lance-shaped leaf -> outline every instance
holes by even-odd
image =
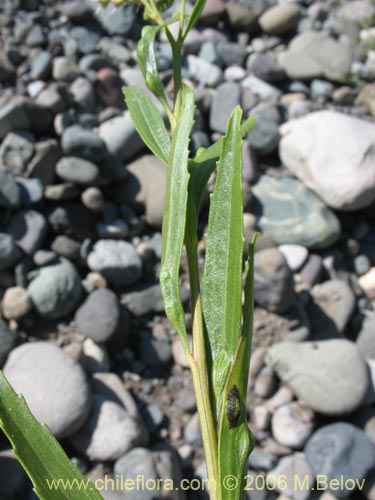
[[[257,235],[256,233],[249,247],[248,257],[245,267],[245,299],[243,317],[242,332],[238,347],[225,387],[222,401],[221,416],[218,435],[218,441],[219,455],[218,459],[219,477],[219,484],[222,489],[222,498],[229,500],[238,500],[243,497],[244,487],[244,477],[247,471],[248,457],[254,446],[254,439],[247,425],[246,413],[247,388],[250,363],[253,323],[254,301],[254,276],[253,265],[255,244]],[[238,479],[238,489],[231,491],[225,488],[225,482],[224,478],[233,475]]]
[[[220,158],[217,167],[217,174],[214,191],[211,200],[207,233],[206,238],[206,254],[204,272],[202,283],[202,297],[204,318],[207,331],[209,347],[211,353],[213,402],[217,419],[219,419],[220,402],[228,373],[235,355],[241,333],[242,260],[244,239],[243,234],[242,157],[242,141],[240,127],[242,112],[238,106],[233,111],[230,118],[226,134],[223,140]]]
[[[45,424],[40,424],[31,413],[23,397],[16,394],[6,379],[2,372],[0,372],[0,426],[12,444],[16,457],[25,469],[33,483],[35,492],[41,500],[102,500],[101,496],[90,481],[81,474],[77,466],[70,461],[58,442]]]
[[[152,152],[156,156],[167,166],[170,150],[170,139],[160,112],[147,94],[137,86],[131,85],[132,86],[123,87],[123,91],[130,114],[138,133],[146,145]]]
[[[184,314],[179,291],[179,271],[185,232],[189,175],[188,170],[189,139],[194,119],[195,104],[193,91],[185,84],[181,90],[181,114],[173,133],[167,173],[167,181],[164,214],[162,232],[162,257],[160,275],[160,280],[166,313],[170,321],[180,335],[185,351],[190,351],[185,327]]]
[[[142,35],[137,47],[137,57],[139,66],[145,80],[146,84],[149,89],[159,100],[163,105],[164,108],[170,111],[169,103],[164,91],[164,88],[159,75],[155,53],[154,48],[155,39],[157,34],[161,28],[160,26],[145,26],[142,30]]]
[[[204,8],[206,1],[207,0],[196,0],[192,11],[189,17],[189,19],[186,27],[184,33],[183,38],[185,38],[191,29],[194,27],[198,20]]]

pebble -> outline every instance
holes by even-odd
[[[254,279],[255,299],[256,303],[273,312],[282,313],[286,312],[295,303],[293,275],[283,254],[277,248],[269,248],[271,249],[259,250],[255,255],[254,266],[255,270],[254,275]]]
[[[105,201],[102,193],[100,189],[96,187],[90,187],[83,191],[81,197],[83,205],[94,212],[100,212],[103,210]]]
[[[19,98],[15,98],[7,104],[1,108],[0,115],[0,139],[3,140],[9,132],[11,132],[15,130],[20,131],[26,131],[30,129],[30,119],[23,101]]]
[[[280,156],[286,167],[319,195],[328,206],[341,210],[357,210],[370,205],[375,199],[375,180],[373,174],[375,167],[375,161],[370,154],[375,138],[375,132],[371,123],[361,119],[329,110],[309,114],[301,119],[289,121],[281,127]],[[342,173],[338,179],[336,175],[338,167]],[[332,178],[336,188],[332,189]]]
[[[92,132],[77,125],[74,125],[66,128],[63,133],[61,139],[61,146],[64,154],[68,156],[76,156],[90,161],[95,163],[103,161],[107,153],[106,146],[103,140]]]
[[[110,240],[100,240],[93,246],[93,250],[89,254],[87,262],[90,269],[97,272],[101,273],[108,282],[116,286],[123,287],[131,284],[135,282],[141,277],[142,271],[142,262],[135,249],[130,243],[122,241]]]
[[[223,73],[219,66],[210,63],[199,57],[189,54],[186,59],[186,69],[190,78],[197,81],[200,85],[204,86],[213,87],[217,87],[223,80]]]
[[[375,314],[364,319],[359,333],[356,342],[357,346],[359,350],[365,358],[370,358],[375,359]]]
[[[61,155],[61,151],[58,142],[54,139],[48,139],[36,143],[34,156],[27,167],[27,172],[30,177],[35,177],[41,180],[44,186],[53,184],[55,179],[55,166]]]
[[[12,268],[21,257],[21,253],[20,249],[16,245],[13,236],[5,233],[0,233],[0,271],[7,269]]]
[[[355,344],[350,341],[341,339],[335,339],[316,342],[306,342],[296,343],[284,341],[271,347],[268,351],[266,357],[266,363],[274,369],[283,382],[287,384],[304,403],[316,412],[331,416],[343,415],[351,412],[360,406],[368,388],[369,381],[366,364]],[[346,376],[350,371],[351,377]],[[308,385],[305,380],[309,380]]]
[[[138,475],[142,475],[146,481],[156,481],[158,477],[155,465],[155,458],[152,452],[148,449],[139,447],[135,447],[117,459],[114,465],[114,472],[117,477],[123,477],[129,480],[134,479],[135,481]],[[141,493],[141,500],[153,500],[154,496],[154,492],[145,488]],[[125,495],[123,499],[130,499],[130,495]]]
[[[276,465],[277,461],[277,457],[270,453],[265,451],[261,448],[259,446],[255,446],[249,457],[249,466],[251,469],[267,471],[271,469]]]
[[[120,311],[117,296],[110,290],[103,288],[92,292],[76,312],[75,319],[78,330],[83,336],[88,337],[97,342],[104,342],[110,339],[115,333],[119,327],[120,319]]]
[[[286,76],[284,70],[279,64],[275,57],[268,53],[254,53],[249,56],[246,65],[247,69],[252,73],[258,78],[272,84],[276,84],[281,82],[285,80]]]
[[[70,182],[65,183],[50,185],[45,187],[44,196],[47,200],[62,201],[66,200],[70,200],[76,198],[79,196],[80,190],[78,186]]]
[[[163,298],[161,293],[160,284],[148,286],[147,287],[139,291],[130,292],[122,297],[122,302],[133,315],[138,317],[153,313],[160,313],[164,311],[164,307]]]
[[[17,208],[20,202],[20,191],[19,187],[14,178],[12,174],[9,170],[5,168],[0,166],[0,207],[7,208]]]
[[[308,251],[306,247],[299,245],[285,244],[278,247],[279,251],[283,254],[285,258],[289,268],[294,272],[299,271],[306,261],[308,257]]]
[[[274,390],[276,383],[276,379],[274,370],[267,366],[264,366],[260,371],[257,376],[254,388],[254,393],[258,396],[264,398],[268,398]]]
[[[300,272],[301,280],[311,286],[319,282],[322,276],[323,272],[323,264],[322,257],[317,254],[311,254],[303,267]]]
[[[35,139],[33,135],[27,132],[9,132],[1,143],[0,150],[0,158],[3,165],[8,168],[15,175],[21,175],[25,170],[28,163],[33,156]]]
[[[52,62],[52,75],[54,80],[59,81],[72,81],[76,77],[78,73],[78,69],[74,62],[68,57],[63,56],[59,56],[54,58]]]
[[[227,123],[230,115],[234,107],[240,104],[241,94],[239,85],[232,82],[224,82],[218,86],[214,95],[211,106],[210,115],[210,126],[212,130],[223,133],[226,133]]]
[[[17,336],[14,332],[9,330],[7,323],[0,317],[0,367],[2,368],[8,356],[17,340]]]
[[[81,284],[79,275],[73,264],[67,260],[62,258],[54,264],[46,266],[41,268],[37,276],[33,279],[28,287],[28,291],[34,307],[39,314],[44,318],[59,319],[71,313],[77,306],[81,297]]]
[[[49,343],[40,341],[33,343],[26,343],[12,350],[3,369],[5,375],[17,393],[23,394],[30,409],[38,420],[47,424],[54,435],[59,439],[69,437],[82,426],[86,419],[91,407],[91,396],[89,387],[82,369],[70,357],[57,347]]]
[[[364,293],[367,298],[371,300],[375,300],[375,267],[372,267],[369,271],[361,276],[358,280],[358,282]]]
[[[375,466],[375,446],[367,436],[359,429],[348,423],[340,422],[327,425],[317,430],[307,443],[305,449],[306,460],[315,474],[321,474],[327,477],[327,481],[343,478],[352,489],[355,490],[354,484],[356,479],[362,479]],[[350,490],[346,487],[332,491],[336,498],[347,498],[350,494]]]
[[[266,10],[260,17],[258,21],[261,28],[266,34],[273,35],[280,35],[288,32],[296,27],[300,17],[300,6],[294,3],[282,3],[284,4],[277,5]]]
[[[141,336],[140,349],[140,356],[142,361],[146,366],[151,367],[161,367],[166,365],[171,362],[172,356],[172,352],[170,344],[168,341],[161,339],[160,340],[152,337],[148,332],[144,332],[148,334],[146,334]]]
[[[286,178],[276,179],[264,174],[253,188],[253,192],[257,200],[255,211],[260,229],[274,241],[278,244],[296,244],[312,248],[324,248],[330,246],[338,239],[340,232],[340,225],[336,216],[316,195],[297,180]]]
[[[314,479],[312,470],[306,459],[305,454],[297,452],[287,457],[282,458],[274,469],[270,471],[267,478],[270,485],[280,492],[286,495],[287,498],[295,500],[308,500],[314,485]],[[303,487],[295,487],[299,484],[303,485]]]
[[[82,363],[86,372],[90,374],[108,372],[110,369],[110,360],[108,354],[103,347],[96,344],[91,338],[87,338],[83,341],[82,348],[83,349],[82,354],[83,356]]]
[[[9,222],[5,228],[5,232],[12,236],[16,244],[28,255],[33,255],[42,245],[47,232],[47,222],[44,216],[39,212],[32,210],[25,209],[14,213]]]
[[[34,179],[25,178],[19,177],[21,178],[16,179],[20,189],[20,195],[21,205],[24,207],[30,207],[41,202],[43,198],[43,186],[40,180],[36,178]]]
[[[136,131],[134,125],[128,112],[125,112],[125,114],[121,116],[117,116],[102,123],[99,128],[99,137],[101,137],[105,143],[109,152],[114,154],[122,160],[128,160],[144,149],[144,144]]]
[[[270,154],[276,150],[279,143],[280,138],[279,129],[277,125],[272,121],[268,119],[261,117],[257,117],[254,129],[248,134],[249,143],[253,150],[260,155],[266,155]]]
[[[69,237],[64,235],[60,235],[55,238],[51,244],[51,250],[56,254],[62,257],[65,257],[70,260],[77,260],[80,254],[80,243]]]
[[[302,447],[313,432],[314,424],[314,412],[307,407],[296,402],[291,402],[291,403],[280,406],[275,411],[272,417],[272,429],[273,437],[282,445],[297,449],[301,449]]]
[[[59,177],[64,181],[76,183],[85,185],[95,183],[99,176],[99,170],[97,166],[93,163],[87,160],[82,159],[77,157],[69,156],[70,157],[65,157],[58,161],[56,165],[56,172]]]
[[[2,311],[4,318],[18,320],[29,313],[31,311],[32,305],[31,300],[29,295],[25,289],[20,287],[11,287],[6,290],[2,299],[1,305]]]
[[[142,433],[142,429],[137,421],[129,415],[125,408],[120,404],[110,400],[98,394],[94,394],[92,410],[84,427],[71,438],[72,444],[76,450],[85,455],[91,460],[100,461],[114,461],[121,457],[124,453],[138,445],[146,444],[146,436]]]
[[[261,101],[273,102],[278,100],[281,96],[281,92],[274,86],[261,79],[254,75],[250,75],[243,80],[242,79],[241,85],[244,89],[248,89]]]

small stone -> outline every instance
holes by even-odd
[[[293,448],[300,449],[305,443],[312,433],[314,425],[314,413],[307,407],[296,402],[292,402],[281,406],[276,409],[272,419],[272,432],[275,439],[281,444]]]
[[[115,462],[114,469],[114,474],[119,478],[123,477],[126,480],[133,480],[135,481],[138,476],[142,476],[145,482],[149,480],[150,484],[157,481],[158,477],[155,467],[155,462],[153,453],[148,449],[139,447],[135,447],[123,455]],[[145,488],[141,494],[141,500],[153,500],[154,494],[152,491]]]
[[[210,128],[215,131],[225,133],[226,131],[228,119],[233,109],[240,104],[240,100],[241,96],[240,92],[240,88],[238,84],[229,82],[224,82],[216,90],[212,103],[210,113]]]
[[[70,313],[75,309],[79,302],[81,297],[81,286],[79,274],[73,264],[69,260],[61,259],[55,264],[41,268],[39,273],[30,284],[28,288],[28,292],[32,300],[34,307],[41,316],[47,318],[58,319]]]
[[[0,367],[2,368],[8,356],[16,342],[18,336],[14,332],[9,330],[7,323],[0,317]]]
[[[364,478],[369,471],[375,466],[375,446],[367,436],[359,429],[348,423],[339,422],[322,427],[317,431],[314,434],[307,443],[305,449],[306,459],[315,474],[320,474],[327,478],[328,484],[333,479],[340,481],[340,477],[346,480],[350,479],[354,486],[355,480]],[[349,496],[350,492],[347,488],[334,490],[328,489],[338,498],[345,498]]]
[[[68,156],[73,156],[85,159],[95,163],[100,163],[105,157],[107,153],[105,144],[103,140],[92,132],[77,125],[75,125],[66,128],[63,133],[61,139],[61,144],[64,154]]]
[[[169,342],[165,340],[161,340],[154,338],[150,335],[143,335],[140,345],[141,359],[144,364],[149,367],[157,367],[164,366],[170,362],[172,357],[171,347]]]
[[[72,183],[67,182],[67,183],[58,184],[49,186],[46,186],[44,193],[44,197],[48,200],[58,201],[69,200],[73,199],[78,197],[80,193],[80,190],[78,186]]]
[[[83,204],[89,209],[95,212],[102,212],[104,205],[104,198],[102,193],[100,189],[96,187],[89,187],[82,193],[81,198]]]
[[[86,338],[82,344],[83,352],[83,365],[86,372],[90,374],[108,372],[110,369],[110,362],[108,354],[103,347],[97,344],[90,338]]]
[[[10,234],[0,233],[0,271],[13,267],[16,263],[21,257],[21,253],[20,249],[16,245],[14,239]]]
[[[369,271],[361,276],[358,280],[358,282],[363,291],[367,298],[371,300],[375,300],[375,267],[372,267]]]
[[[354,257],[353,262],[354,269],[357,275],[360,276],[367,273],[370,269],[371,268],[371,264],[369,258],[365,255],[361,254]]]
[[[89,460],[102,461],[112,461],[116,460],[129,450],[138,445],[145,444],[146,439],[138,422],[128,414],[126,410],[122,405],[107,399],[100,395],[94,394],[92,411],[86,424],[80,431],[70,439],[75,449],[87,456]]]
[[[272,153],[277,148],[280,138],[279,130],[277,124],[270,120],[262,117],[258,117],[254,128],[248,135],[249,144],[254,150],[254,151],[260,155],[267,155]]]
[[[189,365],[185,355],[181,341],[177,338],[172,344],[172,349],[171,349],[174,361],[175,364],[180,366],[184,368],[189,368]]]
[[[99,135],[105,142],[109,152],[114,154],[122,160],[127,160],[133,157],[144,149],[144,145],[135,128],[129,113],[125,112],[123,116],[117,116],[106,121],[99,126]]]
[[[17,208],[20,202],[20,192],[19,187],[16,182],[14,178],[12,173],[7,169],[0,166],[0,207],[11,208]]]
[[[12,287],[7,289],[2,299],[2,311],[4,318],[17,320],[21,318],[27,314],[31,311],[32,305],[30,297],[28,293],[24,288],[18,287]]]
[[[55,238],[51,245],[51,250],[57,254],[70,260],[74,260],[78,259],[80,252],[80,243],[69,237],[64,235],[60,235]]]
[[[241,85],[244,89],[248,89],[259,98],[260,101],[264,101],[273,102],[278,100],[281,96],[280,90],[254,75],[251,75],[241,81]]]
[[[286,386],[281,386],[275,394],[269,399],[265,402],[265,406],[271,411],[274,412],[278,408],[283,405],[290,403],[294,398],[294,394],[290,387]]]
[[[13,237],[17,245],[28,255],[33,255],[41,246],[47,232],[47,222],[44,216],[40,213],[33,210],[29,210],[25,209],[17,212],[11,218],[5,230],[9,234]]]
[[[300,272],[301,280],[311,286],[319,282],[322,276],[323,272],[323,265],[322,256],[315,254],[311,254]]]
[[[89,6],[94,12],[96,18],[102,27],[110,36],[117,35],[124,36],[128,35],[136,19],[136,9],[134,5],[121,5],[116,7],[115,16],[110,9],[103,9],[97,10],[97,6],[94,4]]]
[[[109,106],[114,107],[121,109],[124,107],[124,98],[122,92],[122,87],[123,83],[118,72],[114,68],[106,67],[99,70],[96,74],[96,85],[95,89],[96,93],[98,99],[101,104],[107,107]]]
[[[41,50],[37,55],[31,62],[30,69],[30,78],[33,80],[48,80],[51,74],[52,66],[52,58],[49,52]]]
[[[88,257],[88,265],[90,269],[101,273],[108,282],[120,287],[129,285],[137,281],[140,277],[142,273],[142,264],[141,260],[133,246],[129,242],[110,240],[100,240],[94,246],[92,251]]]
[[[99,175],[99,170],[97,166],[93,163],[83,159],[71,156],[62,158],[56,165],[56,172],[59,177],[65,181],[71,182],[79,184],[88,184],[92,183],[96,181]]]
[[[120,219],[116,219],[109,223],[99,223],[96,225],[98,234],[101,239],[122,239],[126,238],[129,234],[129,226],[124,220]]]
[[[300,6],[294,3],[286,3],[277,5],[268,9],[262,14],[258,20],[260,27],[266,34],[273,35],[280,35],[288,32],[294,29],[297,25],[300,15]]]
[[[14,99],[4,106],[1,107],[0,116],[0,140],[3,140],[8,133],[15,130],[22,131],[26,131],[30,129],[30,119],[23,101],[19,99]]]
[[[307,405],[314,410],[325,415],[343,415],[351,412],[360,406],[368,387],[369,381],[366,363],[354,343],[347,340],[335,339],[316,342],[307,342],[295,343],[286,341],[276,344],[269,349],[266,356],[266,361],[276,372],[283,382],[290,386],[297,396]],[[351,378],[346,375],[352,373]]]
[[[83,77],[79,77],[74,80],[70,86],[69,90],[73,97],[74,101],[82,111],[89,112],[93,110],[95,103],[95,98],[94,89],[92,83],[87,79]]]
[[[35,152],[33,157],[27,168],[27,176],[39,178],[42,182],[44,186],[54,183],[55,177],[55,166],[61,155],[60,147],[57,141],[53,139],[48,139],[48,140],[37,142],[35,146]]]
[[[316,247],[324,248],[335,242],[340,235],[340,226],[337,217],[322,202],[316,195],[297,180],[286,178],[278,179],[263,175],[253,188],[253,192],[257,200],[255,207],[255,211],[260,229],[274,241],[280,244],[298,244],[309,248]]]
[[[333,90],[332,97],[333,101],[341,105],[352,105],[354,100],[354,94],[351,87],[347,86],[341,86]]]
[[[35,139],[30,133],[24,132],[9,132],[1,144],[0,149],[0,158],[3,165],[11,170],[14,175],[19,175],[23,173],[34,152],[34,145]]]
[[[193,55],[188,55],[186,61],[186,68],[190,78],[197,81],[200,85],[204,86],[213,87],[217,87],[223,80],[223,73],[219,66],[212,64],[208,62],[203,59]]]
[[[277,490],[286,495],[286,498],[296,500],[308,500],[314,485],[314,479],[312,471],[303,453],[295,453],[292,455],[281,459],[276,468],[270,471],[267,479],[270,485],[275,487]],[[299,484],[304,485],[303,487],[295,487]]]
[[[254,388],[254,393],[258,396],[265,398],[269,397],[275,388],[276,380],[274,371],[270,367],[266,366],[260,370],[260,372],[257,377]]]
[[[295,300],[293,276],[284,256],[279,250],[271,248],[256,252],[254,263],[255,272],[254,277],[255,301],[263,307],[273,312],[282,313],[288,310],[294,304]]]
[[[279,246],[279,250],[284,256],[290,269],[294,272],[298,271],[303,265],[306,261],[308,257],[308,251],[305,246],[297,245],[285,244]]]
[[[251,469],[267,471],[271,469],[276,465],[277,461],[277,457],[270,453],[265,451],[261,448],[259,446],[255,446],[249,457],[249,466]]]
[[[92,339],[96,342],[104,342],[110,339],[118,329],[120,320],[120,311],[118,301],[116,295],[110,290],[104,288],[93,291],[76,313],[75,318],[79,332],[84,336]]]
[[[285,80],[286,76],[284,71],[275,58],[271,54],[267,53],[252,53],[248,59],[246,65],[247,69],[252,73],[258,78],[266,82],[271,83],[279,83]]]
[[[160,284],[148,286],[141,290],[128,293],[123,296],[122,301],[134,316],[143,316],[147,314],[158,312],[164,312],[164,307],[163,298],[161,293]]]
[[[77,75],[77,71],[78,71],[77,67],[73,61],[69,57],[62,56],[54,58],[53,62],[52,75],[54,80],[59,81],[72,81]]]
[[[262,430],[266,430],[269,426],[271,418],[271,413],[269,409],[266,405],[258,405],[254,407],[253,413],[253,417],[254,425],[257,429]]]
[[[334,86],[331,82],[323,81],[325,80],[314,79],[311,83],[311,96],[316,99],[320,102],[325,102],[329,100],[332,96],[333,90],[334,90]]]
[[[16,392],[23,394],[30,409],[38,420],[46,423],[57,438],[66,438],[76,431],[85,421],[91,406],[90,391],[83,370],[70,357],[57,347],[46,342],[35,342],[21,345],[12,351],[4,367],[4,373]]]
[[[21,202],[22,206],[26,207],[30,207],[35,204],[37,204],[42,201],[43,197],[43,186],[41,181],[37,178],[33,179],[25,178],[21,177],[16,180],[20,188],[20,192]]]

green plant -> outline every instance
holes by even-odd
[[[146,18],[156,24],[144,26],[137,50],[138,62],[148,88],[160,102],[162,113],[147,93],[135,86],[124,87],[126,103],[136,128],[148,148],[165,164],[167,171],[167,184],[162,236],[162,256],[160,279],[166,314],[180,337],[192,375],[196,396],[207,466],[211,500],[238,500],[243,498],[243,488],[248,458],[253,446],[253,439],[247,425],[246,412],[247,383],[250,360],[253,311],[253,259],[255,240],[249,245],[247,261],[243,267],[244,238],[243,233],[242,178],[242,138],[255,124],[252,116],[241,124],[242,112],[238,107],[233,110],[224,137],[207,149],[200,149],[193,158],[189,158],[189,140],[194,121],[195,107],[193,90],[182,82],[181,65],[181,50],[185,38],[200,16],[206,0],[197,0],[190,15],[185,14],[185,0],[181,4],[181,10],[165,20],[162,13],[173,2],[169,1],[141,0]],[[36,443],[29,434],[15,439],[13,429],[18,419],[10,417],[7,407],[16,402],[3,380],[0,393],[1,425],[17,449],[19,457],[36,485],[43,471],[28,467],[33,462],[28,445],[23,446],[21,442]],[[172,103],[167,97],[158,71],[154,46],[155,40],[160,31],[164,32],[172,48],[174,95]],[[201,280],[198,267],[198,221],[201,199],[209,179],[216,168],[215,188],[210,203],[204,271]],[[179,275],[182,252],[185,245],[190,283],[192,322],[192,348],[189,343],[179,286]],[[177,22],[179,27],[177,37],[172,36],[170,24]],[[242,287],[243,269],[245,273],[244,307],[242,307]],[[44,499],[55,498],[36,488],[37,493]],[[164,122],[165,116],[169,123],[169,133]],[[10,406],[15,417],[17,406]],[[107,5],[110,0],[101,0],[100,4]],[[48,457],[49,452],[46,447],[42,453]],[[125,3],[121,0],[111,1],[116,4]],[[39,439],[35,446],[43,446]]]

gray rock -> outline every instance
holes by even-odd
[[[8,287],[3,296],[1,305],[2,311],[4,318],[18,320],[26,315],[31,311],[32,307],[31,299],[29,295],[25,289],[21,287]]]
[[[145,147],[143,142],[136,131],[129,113],[125,112],[123,116],[117,116],[106,121],[99,126],[99,135],[104,141],[109,152],[114,154],[122,160],[128,160],[144,149]]]
[[[29,207],[42,201],[43,197],[43,186],[40,180],[36,178],[32,179],[20,177],[17,180],[20,190],[21,203],[23,207]]]
[[[52,68],[52,58],[50,53],[46,51],[41,50],[31,62],[30,69],[30,78],[33,80],[47,80],[51,74]]]
[[[27,168],[27,174],[31,177],[35,177],[40,179],[44,186],[54,183],[55,177],[55,166],[61,155],[61,151],[58,142],[52,138],[48,140],[36,143],[34,156]]]
[[[164,312],[164,307],[163,298],[161,293],[160,284],[148,286],[147,287],[139,291],[130,292],[122,297],[122,301],[134,316],[142,316],[154,312]]]
[[[135,446],[145,444],[146,437],[143,433],[138,421],[131,417],[123,406],[100,395],[94,393],[93,402],[93,407],[89,417],[84,427],[70,439],[76,450],[86,455],[90,460],[105,461],[112,461],[116,460],[129,450]]]
[[[17,339],[15,332],[10,331],[5,321],[0,317],[0,368],[2,368],[9,354],[13,348]]]
[[[325,80],[314,79],[311,83],[311,96],[319,101],[323,103],[330,99],[334,90],[334,86],[331,82],[323,81]]]
[[[56,172],[58,176],[62,179],[66,181],[84,185],[94,183],[98,179],[99,175],[99,170],[97,166],[93,163],[87,160],[77,157],[69,156],[61,159],[56,165]]]
[[[44,216],[37,211],[25,209],[14,214],[7,225],[5,231],[13,237],[17,245],[28,255],[33,255],[41,246],[44,240],[47,230],[47,222]]]
[[[127,479],[131,479],[136,480],[138,475],[142,475],[145,481],[149,480],[155,482],[158,478],[155,466],[154,457],[151,451],[145,448],[136,447],[129,451],[118,459],[115,463],[114,468],[114,474],[118,477],[122,476]],[[153,500],[155,495],[153,491],[144,488],[137,492],[137,499],[144,500]],[[124,494],[123,498],[130,500],[131,496],[130,491]]]
[[[111,338],[119,327],[120,317],[120,313],[118,301],[116,295],[111,291],[107,289],[98,289],[91,293],[82,306],[77,310],[75,318],[79,332],[83,335],[91,338],[96,342],[104,342]]]
[[[19,98],[14,99],[4,106],[1,107],[0,114],[0,140],[4,139],[5,136],[10,132],[14,130],[23,131],[29,130],[30,126],[30,121],[29,116],[25,107],[24,102]]]
[[[52,75],[54,80],[59,81],[72,81],[77,76],[78,70],[76,65],[70,57],[60,56],[53,59]]]
[[[100,240],[94,246],[92,251],[88,257],[88,265],[90,269],[101,273],[109,283],[121,287],[129,285],[135,282],[141,277],[142,271],[142,262],[133,246],[129,242],[110,240]]]
[[[272,429],[273,437],[281,444],[288,447],[299,449],[303,446],[312,433],[314,426],[314,414],[311,409],[297,402],[291,402],[291,403],[280,406],[275,411],[272,417]]]
[[[241,82],[242,87],[250,90],[254,94],[262,101],[277,101],[281,96],[281,92],[280,90],[254,75],[250,75]]]
[[[210,129],[218,132],[225,133],[226,131],[228,120],[233,108],[240,104],[241,94],[239,84],[230,82],[223,83],[217,88],[213,98],[210,110]]]
[[[75,26],[69,30],[69,34],[72,40],[70,40],[72,43],[73,39],[76,43],[77,48],[79,53],[84,54],[89,54],[95,51],[97,48],[98,43],[103,32],[95,26],[97,25],[92,24],[88,26]]]
[[[81,295],[81,284],[79,275],[76,269],[72,263],[65,259],[60,259],[56,264],[50,265],[42,268],[37,276],[29,285],[28,291],[36,310],[42,317],[56,319],[60,318],[72,312],[79,303]]]
[[[286,77],[285,73],[283,69],[279,64],[276,58],[274,58],[271,54],[267,53],[252,53],[248,59],[246,65],[247,69],[252,73],[258,78],[267,82],[272,83],[279,83],[283,81]]]
[[[161,228],[164,209],[164,205],[166,182],[166,169],[163,163],[157,157],[150,155],[144,155],[127,166],[129,177],[127,181],[116,188],[114,192],[116,201],[123,202],[129,204],[138,211],[145,210],[146,222],[150,225]]]
[[[21,253],[20,249],[16,245],[14,239],[10,234],[0,233],[0,270],[4,270],[13,267],[16,263],[21,257]]]
[[[352,116],[329,110],[325,110],[310,114],[305,117],[288,122],[281,127],[280,155],[284,165],[320,196],[328,206],[341,210],[356,210],[371,205],[375,199],[375,177],[373,173],[375,169],[375,131],[371,123]],[[338,168],[342,175],[336,176]]]
[[[346,282],[338,280],[330,280],[318,285],[315,285],[311,291],[314,302],[323,312],[323,316],[333,322],[339,332],[343,332],[356,306],[356,302],[354,293],[350,287]],[[312,318],[312,322],[313,330],[324,330],[324,324],[320,323],[314,307],[315,313]]]
[[[68,182],[64,183],[51,185],[45,187],[44,196],[47,200],[57,201],[72,200],[79,197],[80,193],[80,188],[78,185]]]
[[[297,245],[285,244],[279,246],[279,250],[284,256],[290,269],[294,272],[298,271],[303,265],[306,261],[308,257],[308,251],[305,246]]]
[[[188,55],[186,59],[186,70],[190,78],[197,81],[200,85],[204,86],[213,87],[217,87],[223,80],[223,73],[219,66],[212,64],[208,62],[203,59],[193,55]]]
[[[277,461],[277,457],[271,453],[264,451],[260,446],[255,446],[249,457],[249,468],[257,470],[267,470],[265,471],[272,469],[276,465]]]
[[[24,132],[9,132],[1,144],[0,149],[0,158],[3,165],[11,170],[14,175],[19,175],[23,173],[34,152],[34,145],[35,139],[30,133]]]
[[[361,26],[366,25],[371,25],[375,19],[375,8],[369,1],[365,0],[354,0],[354,1],[340,5],[335,14],[338,19],[342,19],[348,21],[357,23]]]
[[[360,276],[367,273],[371,268],[371,264],[370,260],[366,255],[362,254],[358,255],[353,258],[353,266],[355,271],[358,276]]]
[[[273,35],[280,35],[289,32],[297,26],[300,15],[300,6],[294,3],[283,3],[267,9],[260,17],[258,21],[261,28],[266,34]]]
[[[282,458],[278,464],[269,474],[267,478],[269,484],[281,493],[294,500],[308,500],[313,489],[314,479],[312,471],[303,453],[294,453],[293,455]],[[299,484],[304,486],[302,487],[298,487]]]
[[[162,367],[170,362],[172,358],[172,354],[171,347],[169,342],[165,340],[161,340],[154,338],[150,335],[143,335],[140,345],[141,357],[142,362],[149,367]]]
[[[81,247],[80,243],[73,239],[65,235],[60,235],[55,238],[51,244],[51,250],[60,256],[65,257],[70,260],[75,260],[79,258],[80,252],[80,247]]]
[[[335,339],[318,342],[304,342],[298,343],[282,342],[271,347],[266,356],[266,361],[277,373],[281,380],[290,386],[299,398],[315,411],[327,415],[342,415],[351,412],[360,406],[368,388],[369,381],[366,363],[354,343],[347,340]]]
[[[295,302],[294,285],[293,276],[284,256],[278,249],[271,248],[256,252],[254,263],[254,278],[255,300],[261,306],[273,312],[282,313],[286,312]]]
[[[103,140],[91,131],[83,128],[78,125],[74,125],[66,128],[63,133],[61,139],[61,146],[65,155],[69,156],[73,156],[85,159],[95,163],[100,163],[105,157],[107,153],[106,146]]]
[[[356,341],[358,348],[362,354],[366,358],[371,358],[375,359],[375,315],[367,317],[363,320],[362,326]]]
[[[303,282],[307,283],[311,286],[319,282],[322,276],[323,272],[323,260],[321,256],[316,254],[311,254],[306,263],[302,269],[300,273]]]
[[[100,189],[96,187],[89,187],[82,193],[81,198],[83,205],[89,209],[95,212],[100,212],[103,210],[105,201],[102,193]]]
[[[316,431],[307,444],[305,448],[306,459],[315,474],[320,475],[329,482],[333,479],[340,481],[341,477],[346,483],[346,488],[334,489],[335,490],[327,489],[337,498],[345,498],[350,495],[349,484],[352,490],[355,490],[355,480],[362,480],[375,465],[375,446],[367,436],[359,429],[348,423],[339,422],[325,426]]]
[[[254,150],[254,151],[260,155],[266,155],[272,153],[277,148],[279,141],[280,137],[278,125],[272,121],[261,117],[257,117],[255,126],[252,131],[248,135],[248,140],[250,145]]]
[[[79,108],[84,111],[89,112],[93,110],[95,103],[95,95],[93,85],[87,78],[79,77],[73,81],[69,88],[69,90],[73,97],[75,103],[78,104]]]
[[[12,173],[7,169],[0,166],[0,207],[11,208],[17,208],[20,202],[20,192],[19,187],[16,182],[14,178]]]
[[[91,407],[90,391],[84,374],[80,366],[73,361],[71,357],[55,346],[46,342],[25,343],[12,351],[4,367],[4,373],[16,392],[23,394],[32,412],[39,421],[46,423],[57,438],[67,437],[79,429],[86,419]]]
[[[106,32],[110,35],[127,35],[131,29],[135,21],[136,17],[136,11],[134,5],[122,5],[116,8],[116,12],[115,16],[111,11],[113,9],[101,9],[99,12],[94,4],[92,7],[95,11],[95,16],[100,24]]]
[[[309,31],[296,36],[290,44],[288,49],[280,54],[279,61],[287,74],[291,79],[302,80],[324,77],[330,80],[339,81],[344,80],[348,75],[350,71],[352,59],[352,55],[346,46],[323,33]]]
[[[256,197],[255,213],[261,230],[274,241],[278,244],[290,243],[302,245],[311,248],[324,248],[332,244],[338,239],[340,232],[339,222],[334,213],[329,210],[314,193],[297,180],[286,178],[278,179],[263,175],[260,180],[253,188],[253,192]]]
[[[246,56],[247,52],[245,47],[238,43],[234,42],[225,41],[217,43],[216,47],[219,59],[226,67],[234,65],[242,66]]]

